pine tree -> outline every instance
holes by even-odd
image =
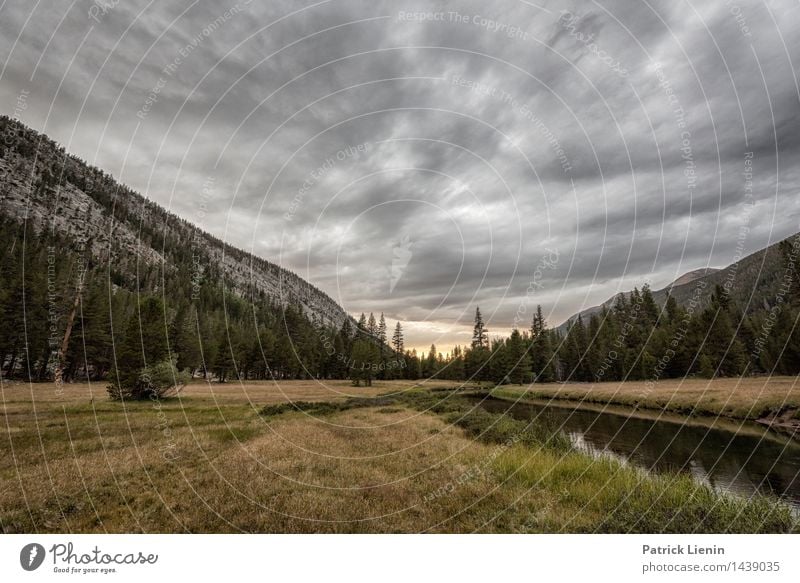
[[[354,339],[352,328],[349,321],[346,319],[343,323],[341,328],[338,334],[342,347],[340,352],[337,352],[336,356],[344,363],[352,352],[352,346]],[[346,370],[342,375],[336,378],[346,378]]]
[[[510,369],[510,362],[505,343],[502,339],[497,338],[492,340],[488,360],[485,367],[487,373],[486,380],[490,380],[496,384],[503,384],[508,382],[508,373]]]
[[[476,307],[472,344],[472,348],[488,348],[488,332],[485,327],[479,307]]]
[[[565,367],[566,380],[579,381],[585,380],[585,372],[583,362],[586,344],[586,333],[584,324],[580,314],[574,321],[570,323],[562,348],[562,357]]]
[[[357,338],[365,338],[368,333],[368,326],[366,317],[364,313],[362,312],[358,321],[357,326],[356,334]]]
[[[414,380],[418,379],[422,376],[420,360],[415,348],[410,351],[406,353],[407,357],[406,359],[408,363],[407,371],[407,378]]]
[[[534,340],[540,336],[544,331],[546,326],[542,311],[541,305],[537,305],[537,309],[534,315],[532,320],[531,331],[531,339]]]
[[[236,364],[234,357],[238,348],[238,343],[233,329],[230,328],[226,330],[224,327],[218,331],[218,351],[212,365],[214,372],[217,377],[218,382],[223,383],[227,381],[229,375],[235,372]]]
[[[541,305],[537,305],[537,310],[533,318],[531,329],[531,360],[533,377],[536,382],[550,382],[555,380],[554,375],[553,361],[554,357],[550,336],[547,329],[547,324],[542,312]]]
[[[137,384],[145,367],[158,365],[168,357],[166,332],[164,322],[164,305],[159,297],[149,296],[141,301],[129,318],[125,330],[125,334],[116,361],[115,369],[111,377],[113,384],[109,391],[112,396],[127,396],[135,398],[148,398],[148,394],[137,393]]]
[[[366,386],[371,386],[376,370],[376,366],[380,356],[377,348],[372,341],[362,339],[354,341],[350,362],[349,375],[354,385],[359,386],[362,380]]]
[[[508,370],[506,377],[509,383],[518,384],[522,384],[530,381],[531,371],[531,361],[528,347],[529,343],[522,335],[516,327],[506,341],[506,354]]]
[[[199,333],[197,329],[197,315],[195,310],[190,308],[186,305],[182,305],[173,319],[170,329],[170,349],[177,357],[177,366],[179,370],[186,370],[192,375],[201,365],[202,356],[200,348]]]
[[[395,330],[392,339],[392,347],[397,354],[403,354],[404,350],[404,340],[402,327],[399,321],[396,324]]]
[[[558,341],[557,333],[545,329],[541,337],[541,349],[542,359],[539,366],[535,369],[536,380],[540,382],[555,382],[558,378],[560,368],[554,348]],[[555,342],[553,339],[554,335],[556,338]]]
[[[593,380],[593,375],[590,368],[590,364],[587,359],[588,353],[588,337],[582,316],[579,313],[576,324],[571,331],[574,335],[578,361],[577,360],[574,378],[581,381],[586,382]]]
[[[434,344],[432,344],[423,365],[423,377],[430,378],[436,375],[438,369],[437,364],[436,352],[436,348]]]
[[[88,283],[84,299],[79,304],[78,316],[73,327],[71,338],[65,360],[66,380],[72,379],[78,368],[85,368],[88,377],[90,367],[92,371],[92,378],[102,378],[111,366],[111,358],[110,307],[108,299],[108,291],[98,278]]]
[[[339,334],[344,342],[347,343],[351,342],[353,338],[353,333],[351,324],[349,319],[345,319],[340,329]]]
[[[333,337],[333,350],[329,351],[326,370],[327,373],[326,378],[343,379],[347,377],[347,371],[346,356],[349,356],[350,352],[348,347],[346,347],[344,337],[341,331]]]
[[[285,332],[281,332],[278,337],[275,344],[274,370],[278,379],[283,379],[292,378],[294,373],[293,366],[293,352],[291,340]]]
[[[464,358],[465,362],[465,372],[466,380],[471,380],[477,382],[481,382],[489,379],[492,374],[488,365],[490,356],[489,349],[484,346],[477,346],[467,351]]]
[[[627,316],[628,308],[628,304],[625,293],[620,293],[616,296],[613,307],[613,311],[614,315],[618,318],[623,319]]]
[[[251,349],[252,353],[251,359],[257,379],[265,379],[270,378],[274,359],[275,341],[275,334],[269,329],[262,326],[259,331],[258,336],[254,341]]]
[[[667,321],[671,324],[676,323],[679,318],[679,307],[675,298],[670,294],[668,294],[665,304],[665,310],[667,317]]]
[[[459,345],[456,345],[453,350],[452,356],[447,366],[447,378],[454,380],[463,380],[465,372],[463,351]]]
[[[711,360],[707,354],[704,353],[700,355],[698,366],[699,366],[699,375],[704,378],[710,379],[715,377],[715,368]]]
[[[377,330],[377,338],[382,349],[386,345],[387,337],[387,326],[384,315],[385,314],[381,313]]]
[[[731,316],[732,307],[728,297],[721,286],[717,285],[711,297],[711,305],[700,315],[701,329],[706,331],[705,343],[702,348],[702,353],[708,357],[711,365],[719,376],[734,376],[741,373],[745,364],[745,354],[744,347],[737,337]]]
[[[779,248],[783,265],[787,277],[788,288],[787,301],[792,306],[798,306],[800,303],[800,267],[800,257],[797,256],[798,252],[795,246],[800,235],[796,235],[779,243]]]
[[[13,376],[20,356],[24,351],[25,321],[23,306],[27,304],[23,295],[29,293],[30,288],[23,285],[21,262],[13,251],[3,268],[3,281],[6,290],[1,308],[3,324],[0,328],[0,353],[6,363],[5,376]],[[4,361],[0,361],[1,366]]]
[[[602,325],[600,317],[596,314],[592,314],[589,320],[589,324],[587,334],[587,343],[583,360],[584,362],[584,381],[589,382],[596,380],[596,376],[601,366],[602,360],[607,352],[604,342],[604,338],[602,334]]]
[[[204,379],[209,380],[213,370],[212,366],[217,357],[217,354],[220,349],[214,328],[208,318],[199,319],[200,325],[201,365]]]
[[[655,326],[659,318],[660,310],[653,297],[649,284],[645,284],[642,289],[641,294],[641,317],[644,325],[649,328],[648,333]]]

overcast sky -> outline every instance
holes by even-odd
[[[646,282],[659,289],[688,270],[731,263],[741,242],[749,253],[800,230],[800,105],[798,87],[800,4],[797,0],[750,2],[505,2],[241,1],[154,2],[98,0],[53,3],[15,0],[0,2],[0,110],[41,131],[169,209],[231,243],[295,271],[331,295],[352,314],[373,311],[404,321],[408,346],[467,344],[475,307],[480,305],[492,334],[507,333],[517,317],[525,328],[538,302],[554,325],[578,310]]]

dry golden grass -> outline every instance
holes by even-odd
[[[327,383],[328,389],[312,382],[289,382],[277,387],[271,383],[192,385],[178,398],[155,403],[117,403],[109,401],[99,385],[66,385],[59,395],[53,385],[3,385],[4,423],[0,451],[0,527],[5,532],[382,532],[512,530],[522,520],[503,512],[523,493],[522,489],[496,489],[490,473],[481,471],[494,447],[467,439],[461,430],[447,426],[439,417],[397,407],[357,409],[317,419],[298,412],[267,419],[257,414],[262,405],[287,400],[333,400],[403,389],[407,384],[380,383],[370,388],[355,388],[344,382]],[[452,493],[426,501],[426,495],[452,484]],[[539,495],[530,495],[527,506],[541,500]],[[525,519],[537,514],[532,506]],[[503,519],[493,522],[498,511]]]
[[[382,392],[407,389],[411,384],[406,381],[388,381],[377,383],[371,387],[355,387],[347,380],[305,381],[234,381],[222,384],[194,380],[180,391],[176,398],[189,401],[194,405],[237,404],[243,405],[251,403],[258,406],[292,400],[321,401],[332,401],[354,396],[370,396]],[[63,384],[60,390],[54,383],[3,382],[3,397],[7,403],[62,403],[73,405],[107,400],[106,382]]]
[[[608,518],[607,504],[627,505],[626,491],[641,491],[640,508],[654,507],[670,517],[697,488],[688,478],[675,483],[661,482],[614,464],[599,465],[582,454],[570,453],[566,465],[558,452],[516,445],[513,450],[472,440],[460,429],[445,423],[442,417],[399,406],[351,409],[317,418],[297,411],[267,418],[258,413],[263,405],[286,400],[330,400],[403,390],[405,383],[378,383],[370,388],[354,388],[345,383],[288,382],[190,386],[181,397],[157,402],[120,403],[109,401],[100,385],[68,385],[60,395],[53,385],[2,385],[3,418],[0,439],[0,531],[7,532],[544,532],[643,529],[658,530],[660,517],[636,526],[643,513]],[[786,530],[786,519],[762,524],[760,508],[749,511],[747,522],[740,521],[741,506],[725,504],[723,512],[715,508],[719,499],[707,492],[696,504],[698,515],[715,517],[714,528]],[[605,497],[586,500],[586,492],[606,491]],[[685,521],[677,526],[691,531],[696,525]],[[670,506],[658,506],[664,492]]]
[[[749,378],[699,379],[695,378],[663,380],[650,384],[640,381],[592,383],[536,384],[525,387],[504,386],[496,391],[499,396],[525,396],[539,398],[552,398],[625,405],[705,415],[719,415],[741,419],[758,419],[772,412],[783,410],[800,410],[800,384],[797,377],[747,377]]]

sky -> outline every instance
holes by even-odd
[[[408,348],[469,344],[475,308],[480,307],[492,336],[527,327],[538,303],[553,326],[580,310],[646,282],[657,290],[691,269],[723,266],[800,230],[800,92],[798,82],[800,7],[798,0],[691,2],[556,2],[246,1],[151,2],[108,0],[49,2],[12,0],[0,2],[0,112],[23,121],[168,209],[232,244],[286,267],[318,286],[354,315],[372,311],[403,322]]]

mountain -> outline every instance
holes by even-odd
[[[697,280],[705,276],[719,271],[719,269],[713,268],[701,268],[685,273],[661,290],[654,291],[654,297],[658,296],[659,303],[663,305],[667,293],[670,289],[679,287]],[[576,319],[580,315],[586,322],[594,314],[600,314],[603,308],[610,310],[621,295],[630,300],[633,291],[619,292],[598,306],[594,306],[583,310],[569,318],[558,327],[558,331],[566,331],[570,322]]]
[[[727,288],[729,297],[742,312],[748,314],[764,309],[768,309],[776,302],[784,269],[780,247],[782,242],[777,242],[742,259],[722,269],[704,268],[691,271],[683,275],[667,286],[659,290],[653,291],[653,297],[660,306],[664,305],[668,296],[672,295],[680,306],[688,307],[692,301],[701,309],[708,305],[716,285]],[[600,305],[589,308],[575,314],[559,326],[558,330],[563,332],[579,315],[587,322],[591,315],[600,313],[604,307],[610,309],[620,295],[630,298],[632,292],[621,292]]]
[[[718,271],[720,270],[716,268],[700,268],[686,273],[671,283],[668,287],[676,287],[687,284]]]
[[[112,176],[72,155],[51,139],[6,116],[0,118],[0,218],[24,222],[37,233],[48,228],[87,252],[95,260],[109,265],[112,281],[137,286],[140,278],[155,267],[163,270],[163,277],[179,276],[176,265],[188,259],[195,269],[191,276],[196,279],[213,273],[234,294],[265,296],[278,303],[299,305],[307,316],[325,324],[339,327],[349,316],[332,298],[290,271],[264,259],[230,246],[116,181]]]

